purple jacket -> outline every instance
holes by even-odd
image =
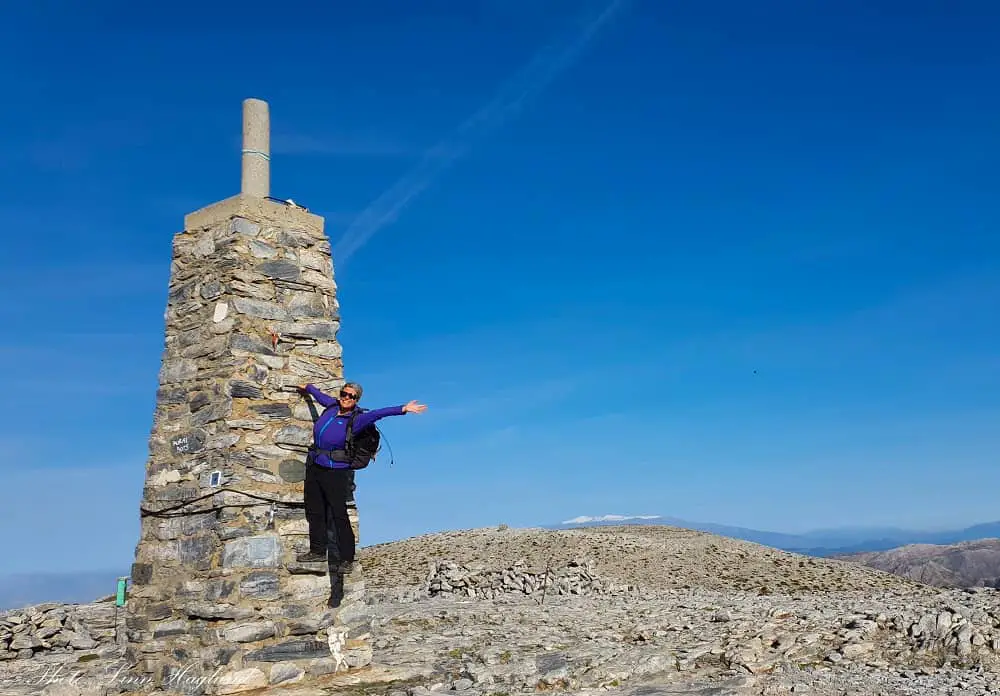
[[[314,424],[313,438],[315,447],[324,450],[343,450],[346,443],[347,423],[350,413],[339,414],[339,400],[326,394],[311,384],[307,384],[304,390],[326,409]],[[406,414],[401,405],[359,412],[354,421],[353,432],[357,432],[385,417]],[[314,459],[316,464],[329,468],[350,468],[346,462],[331,461],[326,454],[317,454]]]

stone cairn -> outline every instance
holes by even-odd
[[[45,603],[0,613],[0,660],[26,659],[42,655],[73,654],[99,656],[103,654],[112,654],[117,650],[116,641],[120,634],[121,622],[112,601],[105,601],[81,605],[69,605],[58,603]]]
[[[241,193],[185,217],[185,230],[175,236],[165,326],[166,338],[141,507],[141,526],[126,608],[126,656],[135,671],[158,684],[170,684],[172,674],[201,675],[205,693],[230,693],[371,664],[371,654],[360,567],[344,578],[344,597],[338,609],[328,607],[335,569],[324,564],[297,565],[293,557],[309,547],[302,503],[305,458],[319,406],[297,392],[296,386],[310,381],[329,393],[343,385],[343,366],[338,342],[339,316],[330,247],[323,230],[323,219],[288,201],[269,198],[269,115],[267,103],[252,98],[243,104],[243,172]],[[352,525],[358,535],[356,509],[351,510]]]
[[[427,579],[427,591],[430,596],[454,594],[483,599],[495,599],[507,594],[542,595],[623,595],[637,590],[633,586],[612,583],[598,576],[589,560],[573,560],[560,567],[548,569],[531,568],[522,560],[505,569],[488,569],[480,564],[461,565],[452,561],[443,560],[430,563]]]

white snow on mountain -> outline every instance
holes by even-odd
[[[592,516],[581,516],[563,521],[562,524],[580,524],[594,522],[613,522],[637,519],[649,520],[652,519],[660,519],[662,515],[634,515],[628,516],[624,515],[606,514],[606,515],[594,517]]]

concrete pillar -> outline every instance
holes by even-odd
[[[267,102],[257,99],[246,99],[243,103],[243,138],[241,194],[264,199],[270,195],[269,186],[270,175],[269,166],[270,159],[269,136],[269,108]]]

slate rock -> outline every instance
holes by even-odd
[[[203,299],[210,301],[222,295],[224,291],[222,284],[216,280],[211,280],[202,284],[200,292]]]
[[[311,246],[317,242],[317,240],[304,231],[292,229],[280,230],[277,236],[277,241],[282,247],[291,248],[306,248]]]
[[[25,632],[17,635],[10,641],[9,649],[14,650],[32,649],[41,647],[41,642],[35,635]]]
[[[252,255],[257,258],[272,259],[278,254],[278,250],[274,247],[266,243],[259,240],[251,240],[249,247]]]
[[[236,312],[261,319],[282,320],[289,318],[288,311],[281,305],[263,300],[238,296],[234,296],[232,299],[233,306]]]
[[[305,675],[303,669],[294,663],[278,663],[273,665],[270,671],[270,682],[272,685],[277,684],[289,684],[297,682],[303,679]]]
[[[256,364],[256,363],[248,367],[247,372],[248,377],[254,382],[260,384],[264,384],[267,380],[269,373],[269,369],[266,365]]]
[[[300,276],[301,271],[298,265],[286,260],[280,259],[265,262],[257,265],[255,269],[258,273],[268,277],[273,278],[290,281],[296,281]]]
[[[163,602],[165,603],[158,603],[147,606],[144,613],[147,619],[157,621],[165,619],[171,616],[172,612],[172,608],[169,603]]]
[[[226,418],[232,413],[232,402],[228,398],[223,401],[201,409],[192,415],[190,421],[192,426],[201,427]]]
[[[176,304],[189,301],[194,297],[196,284],[194,280],[172,287],[168,292],[168,304]]]
[[[231,598],[237,586],[236,579],[216,579],[209,582],[206,587],[205,594],[205,598],[210,601],[227,600]]]
[[[271,356],[277,355],[270,343],[256,337],[241,333],[233,333],[230,338],[230,349],[236,351],[240,351]]]
[[[216,529],[217,523],[216,516],[212,513],[205,513],[162,518],[158,519],[154,522],[153,533],[157,538],[165,541],[176,539],[183,536],[196,534],[200,532]]]
[[[157,402],[162,405],[178,405],[187,403],[189,395],[189,391],[182,388],[172,388],[162,387],[157,390]]]
[[[224,547],[222,562],[223,567],[228,568],[245,567],[256,568],[281,567],[281,545],[277,536],[249,536],[227,541]]]
[[[218,546],[217,536],[213,534],[204,534],[196,536],[179,539],[177,543],[179,560],[184,564],[201,570],[205,570],[211,567],[213,556]]]
[[[282,428],[276,433],[274,439],[275,443],[299,446],[308,446],[312,444],[313,438],[313,433],[311,428],[307,428],[300,426],[290,425]]]
[[[261,301],[269,302],[275,298],[275,290],[271,285],[260,282],[237,280],[231,281],[231,291],[236,296],[242,296]],[[261,282],[265,279],[260,278]]]
[[[202,391],[198,391],[193,393],[188,403],[191,412],[193,413],[206,406],[211,402],[209,395]]]
[[[313,609],[310,605],[298,604],[287,604],[282,607],[281,615],[286,618],[297,619],[308,615]]]
[[[286,627],[289,635],[298,635],[315,634],[322,630],[327,628],[333,624],[338,614],[334,611],[328,609],[317,615],[311,615],[289,621]]]
[[[275,403],[255,404],[251,406],[251,410],[263,417],[274,419],[288,419],[292,417],[292,411],[290,405],[286,403],[282,403],[274,402]]]
[[[206,433],[202,430],[198,429],[194,429],[171,439],[170,444],[171,451],[177,455],[195,454],[204,450],[207,439]]]
[[[323,341],[314,346],[306,348],[303,352],[307,354],[328,359],[332,359],[341,358],[343,354],[342,348],[339,343],[331,341]]]
[[[130,578],[133,585],[144,585],[150,582],[152,578],[152,565],[148,563],[139,563],[137,562],[132,564],[130,572]]]
[[[270,621],[258,621],[229,626],[223,629],[223,638],[227,641],[240,643],[253,642],[266,639],[275,635],[276,629],[275,624]]]
[[[240,594],[245,597],[266,598],[277,597],[280,593],[280,583],[278,573],[263,571],[257,571],[247,574],[240,582]]]
[[[230,382],[230,395],[234,398],[240,398],[259,399],[263,398],[263,392],[259,386],[250,382],[238,380],[234,380]]]
[[[281,479],[288,483],[296,483],[304,481],[305,475],[305,466],[304,462],[293,459],[286,459],[280,462],[278,469],[278,473]]]
[[[163,361],[160,373],[160,382],[162,385],[175,384],[193,379],[197,375],[198,369],[198,365],[196,361],[192,359],[182,358],[176,358]]]
[[[180,619],[163,622],[155,626],[153,630],[153,639],[186,634],[189,629],[189,624],[186,620]]]
[[[316,322],[312,323],[302,322],[288,322],[279,324],[275,329],[283,336],[306,338],[331,340],[335,340],[340,326],[338,321],[330,321],[328,322]]]
[[[245,654],[243,658],[244,663],[253,662],[281,662],[293,660],[316,658],[328,658],[330,654],[329,644],[312,639],[292,639],[256,650]]]
[[[250,618],[255,615],[255,610],[246,607],[242,607],[219,603],[215,604],[207,602],[196,602],[186,606],[183,610],[189,618],[196,619],[206,619],[210,620],[229,619],[229,620]]]
[[[232,233],[255,237],[259,235],[260,231],[260,225],[244,218],[239,217],[235,217],[230,221],[229,230]]]
[[[328,316],[329,311],[322,301],[316,293],[304,293],[302,294],[297,294],[289,301],[288,306],[289,315],[293,318],[322,318]]]

